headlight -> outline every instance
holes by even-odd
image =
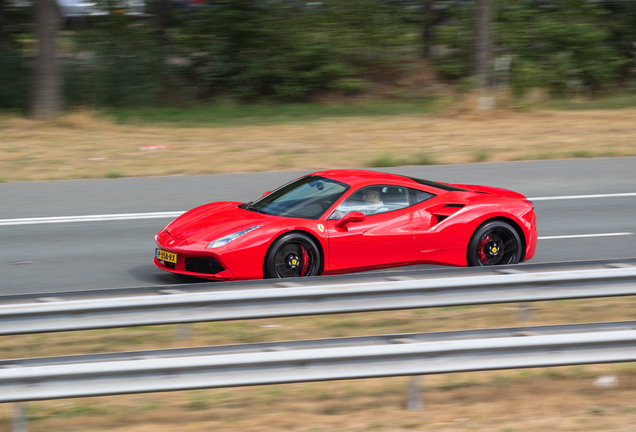
[[[208,244],[207,248],[215,248],[223,246],[245,234],[249,232],[258,228],[262,227],[264,225],[256,225],[238,232],[230,234],[213,241]]]

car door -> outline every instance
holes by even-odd
[[[326,221],[326,230],[328,231],[329,247],[328,259],[330,272],[379,268],[410,264],[416,259],[424,242],[426,231],[422,225],[423,220],[417,207],[411,205],[413,193],[409,193],[409,188],[390,185],[377,185],[371,187],[363,188],[351,194],[333,213]],[[366,207],[362,205],[356,208],[355,203],[359,204],[363,189],[376,188],[380,190],[382,197],[382,207],[375,202]],[[343,226],[338,226],[341,215],[338,210],[363,212],[370,207],[375,211],[365,215],[365,220],[361,222],[351,222]]]

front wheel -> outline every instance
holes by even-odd
[[[516,230],[508,223],[501,221],[492,221],[484,224],[477,229],[471,238],[468,246],[467,257],[468,266],[486,266],[516,264],[519,263],[521,256],[521,240]]]
[[[282,278],[312,276],[318,275],[321,265],[321,255],[315,242],[309,236],[299,233],[291,233],[282,236],[275,240],[268,252],[265,258],[264,267],[264,278]]]

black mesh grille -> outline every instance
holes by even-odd
[[[193,257],[191,258],[185,258],[185,270],[187,271],[206,274],[215,274],[220,272],[225,269],[213,258],[207,257]]]

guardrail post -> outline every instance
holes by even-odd
[[[407,410],[422,410],[424,406],[423,395],[422,376],[411,376],[409,380],[407,402],[406,406]]]
[[[517,321],[520,322],[527,322],[531,320],[532,314],[532,303],[530,302],[520,302],[519,304],[518,302],[517,313]]]
[[[19,402],[14,404],[14,410],[12,427],[11,432],[28,432],[27,420],[26,415],[26,404],[23,402]]]
[[[179,324],[177,325],[176,334],[176,339],[180,341],[183,340],[188,340],[191,336],[192,332],[192,328],[191,324],[187,323],[183,324]]]

